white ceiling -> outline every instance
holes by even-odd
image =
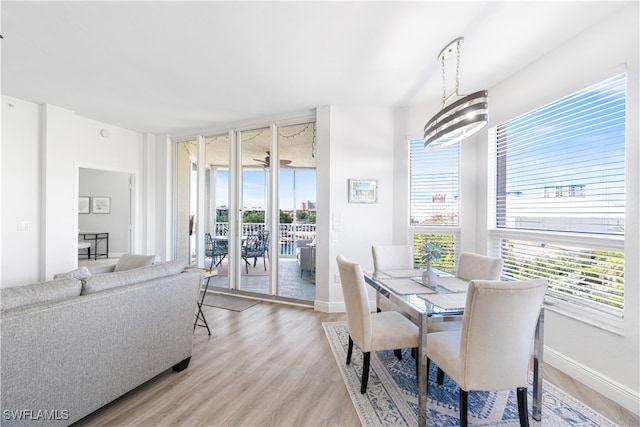
[[[305,115],[318,106],[331,104],[394,107],[434,103],[434,114],[442,97],[442,70],[436,55],[454,38],[463,36],[460,79],[462,93],[487,89],[621,7],[625,2],[479,1],[258,2],[81,1],[69,2],[1,1],[2,93],[29,101],[65,107],[82,116],[137,131],[183,135],[265,121],[289,115]],[[454,62],[447,61],[447,92],[452,91]]]

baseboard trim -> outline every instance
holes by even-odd
[[[328,313],[345,313],[346,311],[345,305],[343,301],[337,302],[333,302],[321,301],[316,299],[314,302],[314,310],[316,311]]]
[[[559,370],[617,403],[637,415],[640,415],[640,394],[630,388],[608,378],[580,363],[552,349],[545,346],[543,358],[544,362]]]

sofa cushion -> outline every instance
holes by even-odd
[[[82,280],[82,289],[81,294],[84,295],[141,282],[155,279],[161,277],[181,273],[186,266],[186,262],[182,260],[174,260],[135,269],[121,271],[88,277]]]
[[[91,272],[89,270],[86,266],[84,266],[66,273],[60,273],[55,275],[54,278],[55,279],[71,278],[80,279],[91,276]]]
[[[114,272],[123,271],[129,270],[152,265],[156,255],[145,255],[123,254],[119,259],[114,269]]]
[[[79,296],[81,292],[82,282],[74,278],[64,278],[60,279],[28,285],[12,287],[0,289],[0,311],[4,311],[10,309],[39,303],[55,301],[72,298]]]

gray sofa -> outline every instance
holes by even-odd
[[[36,284],[2,289],[0,297],[1,404],[0,421],[1,426],[26,425],[69,425],[170,368],[178,371],[186,368],[190,360],[197,298],[203,278],[202,270],[184,270],[184,261],[168,262],[130,270],[111,272],[115,266],[97,267],[91,276],[80,279],[69,277]]]

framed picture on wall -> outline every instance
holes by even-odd
[[[377,203],[377,180],[371,179],[349,179],[349,203]]]
[[[78,199],[78,213],[81,214],[89,214],[90,212],[90,197],[84,196],[80,196]]]
[[[95,214],[110,214],[110,197],[93,197],[92,202],[92,212]]]

